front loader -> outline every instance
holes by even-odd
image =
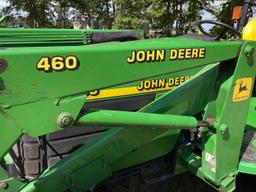
[[[213,23],[221,27],[222,31],[217,37],[210,35],[200,27],[204,35],[187,35],[183,37],[142,40],[136,33],[128,31],[104,31],[25,29],[0,29],[0,98],[0,155],[1,159],[0,178],[0,191],[14,192],[95,191],[108,180],[116,180],[140,173],[145,183],[149,184],[188,170],[219,191],[230,192],[235,190],[236,177],[239,173],[256,174],[256,154],[255,117],[256,102],[255,98],[256,45],[255,41],[240,40],[240,32],[225,24],[212,21],[201,21],[200,25]],[[222,39],[226,31],[237,37],[235,40]]]

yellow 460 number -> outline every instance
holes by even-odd
[[[80,62],[78,58],[75,56],[68,56],[66,57],[56,56],[54,57],[42,57],[37,64],[37,68],[39,71],[50,72],[55,71],[59,72],[67,70],[72,70],[70,71],[77,70],[78,70],[80,66]]]

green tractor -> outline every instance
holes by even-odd
[[[236,177],[239,173],[256,174],[256,116],[255,83],[256,66],[255,19],[245,27],[242,41],[241,31],[247,22],[251,2],[245,1],[238,29],[217,21],[200,21],[199,28],[204,35],[188,35],[179,37],[143,40],[137,33],[129,31],[65,30],[43,29],[0,29],[0,136],[0,154],[1,158],[0,177],[0,191],[13,192],[64,192],[95,191],[108,180],[116,182],[133,175],[141,175],[146,184],[154,183],[189,170],[218,191],[231,192],[235,190]],[[213,24],[221,28],[220,33],[214,36],[204,29],[203,24]],[[226,32],[230,32],[235,39],[225,39]]]

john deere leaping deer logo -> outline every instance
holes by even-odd
[[[241,81],[239,85],[239,93],[238,94],[242,93],[244,91],[249,91],[249,89],[248,89],[246,84],[244,85],[243,86],[243,81]]]
[[[252,78],[242,78],[237,80],[234,88],[233,98],[233,102],[236,102],[246,100],[249,98],[251,92],[252,82]]]

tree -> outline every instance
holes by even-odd
[[[69,17],[70,17],[70,1],[66,0],[58,1],[59,0],[54,0],[53,2],[54,6],[54,10],[56,13],[57,14],[56,25],[57,28],[71,28],[72,26],[72,24]]]
[[[174,31],[176,35],[181,35],[188,32],[194,22],[201,19],[201,11],[207,7],[212,0],[197,0],[193,1],[185,0],[134,0],[130,1],[126,0],[115,0],[116,8],[116,16],[114,24],[116,28],[128,29],[138,28],[145,22],[149,22],[153,28],[158,29],[162,29],[166,35],[170,36]]]
[[[114,24],[114,27],[120,29],[136,29],[140,28],[143,23],[147,21],[146,16],[147,12],[147,8],[152,4],[152,0],[114,0],[114,3],[116,8],[116,12]]]
[[[234,24],[232,20],[232,16],[233,8],[236,6],[243,5],[244,1],[242,0],[231,0],[226,2],[221,5],[221,11],[216,13],[215,14],[215,15],[219,21],[223,22],[224,23],[228,24],[232,26]]]
[[[81,0],[71,0],[71,5],[74,9],[74,14],[76,18],[82,20],[82,19],[86,20],[89,27],[92,28],[108,28],[108,29],[112,28],[112,24],[114,16],[114,12],[115,8],[113,2],[109,0]]]
[[[115,6],[113,2],[114,1],[105,0],[101,0],[100,2],[99,0],[99,5],[98,9],[97,14],[99,21],[100,25],[101,25],[105,28],[111,29],[112,28],[112,24],[115,16]]]
[[[204,10],[209,4],[213,0],[197,0],[193,1],[185,0],[158,0],[158,2],[155,2],[153,7],[153,11],[149,11],[154,14],[152,15],[154,21],[157,21],[154,26],[160,26],[165,31],[166,35],[170,36],[174,33],[176,35],[180,35],[188,33],[188,32],[192,27],[195,22],[199,21],[202,17],[202,10]],[[159,9],[159,5],[161,6]]]
[[[51,8],[52,4],[53,3],[49,0],[32,0],[34,1],[26,0],[8,0],[8,1],[12,7],[13,7],[17,10],[21,10],[27,12],[28,14],[26,18],[26,20],[27,24],[31,27],[52,27],[54,24],[54,14]]]
[[[72,27],[71,16],[82,23],[85,22],[89,28],[105,28],[110,29],[113,27],[119,29],[138,29],[145,23],[149,23],[153,29],[159,29],[165,32],[165,34],[169,36],[174,34],[179,35],[186,34],[192,26],[194,22],[201,19],[201,11],[208,7],[209,3],[214,1],[212,0],[196,0],[192,1],[186,0],[60,0],[62,1],[54,0],[8,0],[10,6],[20,11],[27,13],[25,20],[30,27],[47,27],[68,28]]]
[[[180,17],[184,19],[184,25],[179,26],[178,30],[182,31],[182,27],[183,28],[183,32],[181,33],[186,33],[191,29],[193,24],[198,22],[198,21],[202,20],[202,10],[204,10],[208,8],[210,3],[213,3],[213,0],[199,0],[197,1],[187,1],[187,8],[184,13],[183,16]]]

